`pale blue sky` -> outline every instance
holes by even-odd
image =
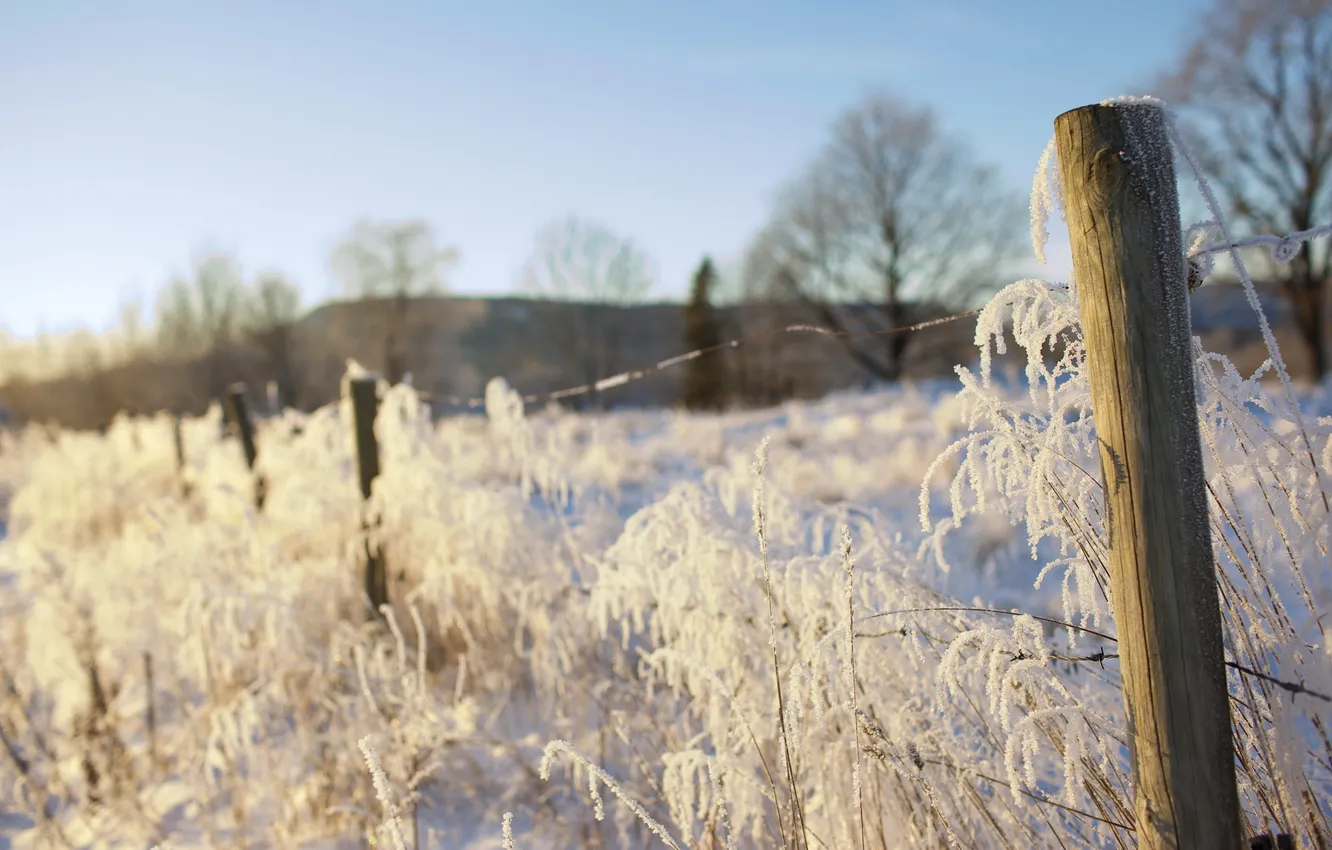
[[[126,297],[151,299],[159,286],[205,247],[234,251],[247,273],[280,268],[301,284],[307,304],[335,294],[326,258],[338,238],[359,216],[427,218],[463,255],[451,278],[456,292],[509,292],[543,222],[570,212],[600,220],[640,242],[656,260],[662,296],[678,295],[703,252],[730,261],[762,223],[774,193],[817,150],[832,119],[870,88],[882,86],[937,108],[947,129],[963,138],[1023,193],[1058,112],[1115,95],[1140,92],[1181,50],[1204,0],[1121,0],[1111,6],[1079,0],[940,0],[936,2],[735,0],[487,2],[165,2],[0,0],[0,325],[21,336],[80,325],[107,327]],[[1066,245],[1055,245],[1050,275],[1066,273]]]

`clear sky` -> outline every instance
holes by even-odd
[[[1111,96],[1140,92],[1183,50],[1204,0],[937,0],[854,2],[847,0],[640,0],[269,2],[0,0],[0,325],[20,336],[84,326],[108,328],[124,300],[138,296],[150,305],[158,287],[204,248],[234,251],[247,274],[277,267],[298,281],[308,304],[336,294],[327,255],[357,217],[426,217],[463,256],[451,279],[454,292],[509,292],[543,222],[569,212],[600,220],[644,245],[661,273],[660,296],[679,295],[702,253],[731,261],[763,221],[775,191],[817,150],[832,119],[872,87],[935,106],[945,125],[1024,193],[1057,113]],[[1066,244],[1055,243],[1049,275],[1067,274]]]

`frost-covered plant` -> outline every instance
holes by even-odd
[[[776,843],[856,846],[862,834],[888,846],[947,843],[998,830],[1031,840],[1044,820],[1075,830],[1080,819],[1062,809],[1026,807],[1025,782],[1060,777],[1059,762],[1033,750],[1032,741],[1049,730],[1067,736],[1078,761],[1095,761],[1117,745],[1087,727],[1100,721],[1094,685],[1060,682],[1043,642],[1033,643],[1030,625],[1012,631],[971,626],[958,611],[900,615],[893,626],[866,628],[867,611],[933,611],[958,605],[906,578],[913,573],[896,541],[868,538],[850,570],[850,533],[831,552],[813,553],[804,530],[811,520],[768,481],[752,509],[762,515],[762,539],[755,534],[753,513],[731,495],[740,483],[732,473],[717,473],[701,485],[681,485],[662,501],[634,516],[608,554],[590,603],[606,637],[638,649],[645,700],[669,705],[676,750],[662,754],[662,808],[674,831],[698,847],[721,812],[745,847]],[[1000,729],[976,695],[989,692],[1009,723]],[[1010,671],[1003,663],[1025,655],[1033,661]],[[687,763],[689,779],[664,783]],[[1039,726],[1024,722],[1027,708],[1038,712]],[[1008,784],[1005,796],[996,801],[992,788]],[[773,617],[768,619],[767,588],[772,588]],[[963,652],[968,642],[977,642],[982,652]]]
[[[903,639],[917,665],[903,667],[903,652],[878,660],[867,646],[857,669],[874,669],[878,680],[862,684],[845,649],[845,668],[833,671],[839,644],[831,557],[805,534],[812,516],[760,499],[754,504],[759,540],[746,536],[735,475],[682,486],[631,519],[603,565],[590,607],[604,634],[639,652],[647,699],[675,701],[674,751],[662,754],[663,776],[686,761],[725,775],[723,807],[745,839],[844,846],[898,826],[902,843],[960,843],[963,835],[987,835],[1003,843],[1107,846],[1133,840],[1132,784],[1114,642],[1099,469],[1075,287],[1025,279],[1005,288],[984,309],[977,330],[980,364],[959,369],[968,432],[943,452],[921,488],[919,557],[950,573],[954,540],[995,513],[1019,528],[1039,569],[1035,589],[1058,585],[1061,616],[1032,617],[929,597],[919,586],[894,587],[891,579],[925,573],[918,565],[877,563],[873,546],[857,597],[881,630],[844,638]],[[1317,701],[1297,705],[1278,681],[1313,683],[1332,694],[1321,622],[1327,591],[1327,421],[1306,422],[1268,331],[1272,367],[1283,379],[1275,392],[1256,375],[1240,376],[1224,357],[1194,347],[1226,631],[1243,797],[1251,831],[1273,828],[1315,837],[1328,834],[1326,779],[1332,755]],[[674,782],[662,801],[677,833],[703,840],[710,815],[712,785]],[[854,824],[867,813],[860,766],[846,758],[826,761],[848,739],[899,780],[894,792],[874,794],[868,823]],[[1033,231],[1039,256],[1046,215],[1059,209],[1052,146],[1043,157],[1033,200]],[[1025,353],[1027,391],[1017,395],[993,381],[993,354],[1005,354],[1006,335]],[[1214,235],[1229,236],[1217,210],[1217,219],[1188,229],[1196,274],[1207,274]],[[864,704],[839,717],[838,685]],[[941,473],[950,481],[941,518],[933,485]],[[773,598],[781,617],[766,617],[763,598]],[[921,694],[912,686],[936,680],[939,688]],[[892,718],[898,728],[888,729],[871,712]]]
[[[1194,168],[1214,217],[1187,230],[1196,278],[1211,269],[1211,253],[1229,249],[1269,348],[1269,359],[1253,375],[1241,375],[1225,356],[1208,351],[1194,338],[1198,406],[1226,642],[1242,801],[1251,833],[1273,828],[1313,839],[1329,835],[1327,779],[1332,757],[1321,704],[1294,696],[1253,671],[1289,682],[1319,683],[1323,693],[1332,693],[1332,669],[1321,622],[1329,600],[1329,505],[1326,458],[1329,422],[1307,422],[1240,256],[1230,245],[1230,233],[1208,187]],[[1041,581],[1061,581],[1065,644],[1085,659],[1088,645],[1105,645],[1086,630],[1112,631],[1110,587],[1105,558],[1104,504],[1095,448],[1095,430],[1074,286],[1022,280],[999,293],[982,312],[975,335],[982,354],[978,369],[958,368],[972,429],[946,453],[959,463],[950,488],[950,512],[940,521],[931,517],[929,490],[921,493],[921,522],[931,532],[935,557],[942,559],[942,541],[984,512],[999,512],[1024,527],[1034,557],[1045,551]],[[1048,737],[1065,763],[1062,796],[1067,805],[1095,804],[1110,819],[1096,797],[1112,788],[1116,800],[1131,799],[1127,754],[1102,747],[1095,763],[1080,767],[1089,739],[1122,740],[1125,733],[1113,695],[1059,700],[1067,705],[1023,705],[1015,718],[1009,692],[997,703],[992,688],[988,709],[1025,760],[1038,744],[1026,730],[1072,712],[1076,719]],[[1041,648],[1053,635],[1022,648],[1009,640],[998,662],[989,644],[1002,640],[992,629],[960,636],[949,654],[952,663],[978,648],[990,657],[997,683],[1051,654]],[[990,352],[1003,350],[1007,331],[1026,355],[1027,398],[1014,398],[992,386]],[[1033,237],[1038,256],[1043,252],[1044,219],[1059,208],[1059,190],[1049,148],[1033,189]],[[1276,387],[1261,378],[1276,373]],[[1208,244],[1219,235],[1223,248]]]

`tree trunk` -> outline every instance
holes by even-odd
[[[1285,284],[1286,293],[1292,312],[1294,322],[1309,355],[1311,380],[1321,383],[1326,373],[1326,346],[1324,322],[1326,284],[1317,278],[1310,266],[1307,245],[1291,262],[1292,277]]]
[[[1326,345],[1321,317],[1323,300],[1319,292],[1305,298],[1307,305],[1298,309],[1297,325],[1309,353],[1311,381],[1321,382],[1326,374]]]
[[[887,359],[883,376],[890,382],[900,381],[903,370],[903,357],[910,334],[904,331],[887,334],[885,338],[885,354]],[[907,324],[907,313],[903,304],[894,297],[888,304],[885,311],[888,329],[899,328]]]
[[[386,379],[390,386],[395,386],[402,381],[406,371],[404,347],[406,321],[408,312],[409,298],[404,294],[399,294],[394,297],[388,331],[385,341],[385,361]]]
[[[899,267],[900,246],[896,212],[889,207],[881,218],[881,236],[885,247],[889,250],[891,258],[884,275],[885,316],[889,330],[906,326],[906,311],[900,297],[902,277]],[[902,373],[902,356],[906,348],[907,332],[889,332],[884,339],[884,352],[887,358],[884,378],[891,382],[900,381]]]

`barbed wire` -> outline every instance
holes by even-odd
[[[1294,695],[1305,694],[1326,702],[1332,703],[1332,697],[1308,688],[1303,681],[1296,683],[1281,680],[1259,671],[1253,670],[1233,661],[1226,661],[1226,666],[1242,674],[1260,679],[1283,689]]]
[[[942,613],[961,612],[982,613],[1015,617],[1026,616],[1047,624],[1075,629],[1117,643],[1117,638],[1097,631],[1059,620],[1018,611],[969,606],[931,606],[878,612],[858,619],[854,622],[863,622],[888,616],[918,613]],[[1261,679],[1294,695],[1304,694],[1332,704],[1332,696],[1311,689],[1302,681],[1297,683],[1283,680],[1233,661],[1224,661],[1225,666],[1241,674]],[[1119,653],[1108,653],[1102,648],[1095,653],[1080,655],[1052,653],[1045,656],[1048,660],[1097,663],[1104,667],[1105,660],[1120,659]],[[874,638],[893,636],[908,636],[913,633],[908,626],[874,633],[857,633],[855,637]],[[1022,650],[1010,654],[1014,660],[1027,660],[1037,657]],[[933,640],[939,640],[927,634]]]
[[[1232,243],[1222,243],[1209,245],[1190,253],[1191,258],[1206,254],[1218,253],[1253,247],[1266,247],[1271,252],[1273,259],[1282,264],[1287,264],[1296,256],[1304,243],[1326,236],[1332,236],[1332,224],[1290,233],[1285,236],[1259,235]]]
[[[636,369],[629,370],[595,381],[548,392],[524,394],[521,398],[525,404],[541,404],[616,388],[707,355],[730,349],[737,349],[747,344],[788,333],[808,333],[830,337],[883,336],[917,331],[980,315],[982,308],[971,310],[893,328],[857,331],[837,330],[804,323],[793,324],[731,339],[724,342],[679,354]],[[439,395],[417,390],[421,398],[467,408],[482,408],[485,404],[484,397],[467,397]]]
[[[981,613],[1013,617],[1026,616],[1043,623],[1059,627],[1072,629],[1117,643],[1117,638],[1099,631],[1054,618],[1046,617],[1019,611],[973,606],[929,606],[876,612],[856,620],[856,622],[865,622],[889,616],[918,613]],[[882,633],[887,634],[897,633],[894,631]]]
[[[1304,694],[1332,704],[1332,697],[1308,688],[1303,682],[1295,683],[1282,680],[1233,661],[1224,661],[1225,666],[1241,674],[1261,679],[1294,695]],[[1104,661],[1121,658],[1118,653],[1107,653],[1102,649],[1095,653],[1084,655],[1068,655],[1056,653],[1045,656],[1051,660],[1070,662],[1091,662],[1098,663],[1104,668]],[[1035,657],[1020,651],[1014,657],[1016,661]]]

